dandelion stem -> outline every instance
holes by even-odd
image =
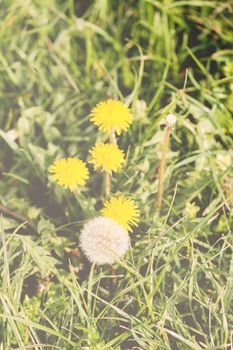
[[[172,114],[168,114],[166,117],[166,129],[164,141],[162,151],[162,156],[159,167],[159,171],[158,178],[159,176],[158,183],[158,190],[156,208],[157,206],[157,211],[159,214],[160,210],[162,201],[163,193],[164,173],[165,166],[166,162],[166,157],[169,140],[171,132],[174,128],[176,123],[176,116]]]
[[[37,234],[37,230],[36,226],[25,217],[23,215],[19,214],[18,213],[11,210],[4,206],[5,205],[0,204],[0,213],[2,214],[6,214],[6,215],[11,217],[20,222],[25,222],[27,226],[34,230],[34,232],[36,232]]]
[[[111,178],[111,177],[110,173],[107,173],[106,171],[105,176],[105,194],[107,199],[110,195]],[[117,145],[116,135],[115,133],[115,129],[112,129],[109,136],[109,142],[113,144]]]
[[[105,193],[107,199],[110,195],[110,173],[106,172],[105,173]]]
[[[157,206],[157,211],[159,214],[160,210],[162,201],[163,193],[164,172],[166,161],[167,149],[168,147],[171,130],[171,127],[167,126],[166,129],[164,141],[162,151],[162,156],[159,167],[158,178],[158,190],[156,208]]]
[[[113,144],[117,144],[117,141],[115,131],[116,130],[112,129],[110,135],[110,142]]]

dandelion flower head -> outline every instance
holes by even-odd
[[[126,105],[120,101],[117,101],[112,99],[108,99],[108,100],[100,102],[97,106],[92,109],[91,114],[91,121],[96,125],[103,131],[109,133],[114,129],[119,136],[122,131],[127,131],[129,127],[132,123],[133,119],[130,109]]]
[[[57,160],[50,166],[49,171],[49,172],[53,174],[52,176],[53,180],[57,181],[59,185],[60,185],[65,188],[70,188],[68,189],[73,190],[75,189],[79,186],[84,186],[89,176],[89,172],[87,167],[85,163],[83,161],[76,158],[68,158],[64,159]]]
[[[115,262],[116,258],[120,258],[124,256],[129,247],[129,237],[127,231],[120,225],[116,222],[109,218],[103,217],[98,217],[88,221],[84,226],[81,232],[80,239],[80,246],[84,253],[90,261],[95,263],[99,265],[109,264],[113,264]]]
[[[95,145],[90,151],[92,159],[91,158],[91,163],[93,163],[95,170],[99,169],[103,170],[108,173],[119,171],[122,167],[124,162],[124,152],[118,148],[118,146],[114,144],[107,144],[102,143]]]
[[[114,220],[124,227],[127,231],[132,232],[132,230],[131,226],[138,226],[137,224],[139,220],[139,210],[137,206],[134,202],[134,201],[128,198],[126,198],[122,196],[117,196],[119,197],[113,197],[108,200],[105,204],[104,207],[101,212],[102,215],[110,218]]]

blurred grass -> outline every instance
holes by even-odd
[[[165,1],[147,0],[118,2],[111,0],[79,1],[62,1],[2,0],[0,4],[0,106],[0,204],[12,212],[21,215],[20,225],[12,215],[2,215],[1,228],[0,349],[98,349],[102,350],[157,349],[232,349],[232,260],[233,153],[232,148],[233,123],[232,118],[233,106],[232,21],[233,1]],[[127,163],[123,172],[113,179],[113,193],[122,192],[134,198],[140,207],[141,217],[140,227],[132,236],[132,248],[126,259],[115,265],[114,269],[91,267],[79,251],[73,254],[73,248],[77,247],[79,232],[84,220],[97,214],[103,199],[101,175],[92,172],[89,185],[78,198],[56,186],[48,176],[48,167],[55,158],[72,155],[88,160],[88,151],[96,141],[105,139],[89,121],[90,109],[98,102],[109,97],[119,98],[131,106],[135,120],[130,132],[120,137],[119,144],[127,153]],[[155,174],[161,155],[161,145],[164,134],[164,116],[170,112],[178,115],[177,126],[172,136],[165,177],[165,192],[161,217],[157,217],[153,211],[157,184]],[[27,220],[34,225],[28,227]]]

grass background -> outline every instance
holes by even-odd
[[[233,2],[186,0],[68,1],[2,0],[0,4],[0,147],[0,208],[2,212],[0,254],[0,349],[81,349],[100,350],[233,349],[232,281],[233,277],[232,238],[233,172],[232,162],[233,108]],[[129,132],[118,139],[119,144],[127,153],[127,163],[123,171],[112,180],[112,192],[128,195],[136,201],[140,208],[140,225],[131,237],[132,248],[125,260],[111,268],[91,266],[78,248],[78,236],[85,219],[96,216],[103,202],[102,176],[93,171],[88,185],[78,197],[52,183],[47,170],[56,157],[77,156],[84,160],[89,159],[88,151],[96,141],[106,140],[89,121],[90,110],[100,101],[108,97],[118,98],[131,106],[135,120]],[[156,176],[160,159],[164,132],[164,116],[169,112],[177,114],[177,125],[172,134],[165,176],[165,190],[161,215],[157,216],[154,209],[158,183]]]

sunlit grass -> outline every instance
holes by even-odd
[[[232,349],[232,275],[233,271],[232,238],[233,174],[232,161],[233,110],[232,19],[233,1],[158,1],[152,0],[132,1],[96,0],[92,2],[84,1],[5,1],[0,4],[1,29],[0,34],[0,191],[1,230],[0,253],[0,349],[39,349],[142,350]],[[107,138],[90,121],[90,112],[96,104],[109,98],[119,99],[132,109],[134,120],[127,133],[122,133],[117,140],[120,149],[124,150],[126,160],[124,169],[111,178],[111,193],[130,197],[137,203],[140,213],[140,223],[131,236],[131,247],[124,259],[117,261],[113,268],[90,265],[78,247],[80,232],[85,221],[98,215],[105,198],[102,174],[91,170],[88,185],[77,195],[61,188],[51,180],[48,169],[55,159],[75,157],[91,162],[89,151],[97,142],[106,142]],[[177,115],[176,128],[171,132],[166,158],[163,195],[160,216],[155,212],[155,200],[158,189],[158,171],[165,131],[165,116],[170,113]]]

